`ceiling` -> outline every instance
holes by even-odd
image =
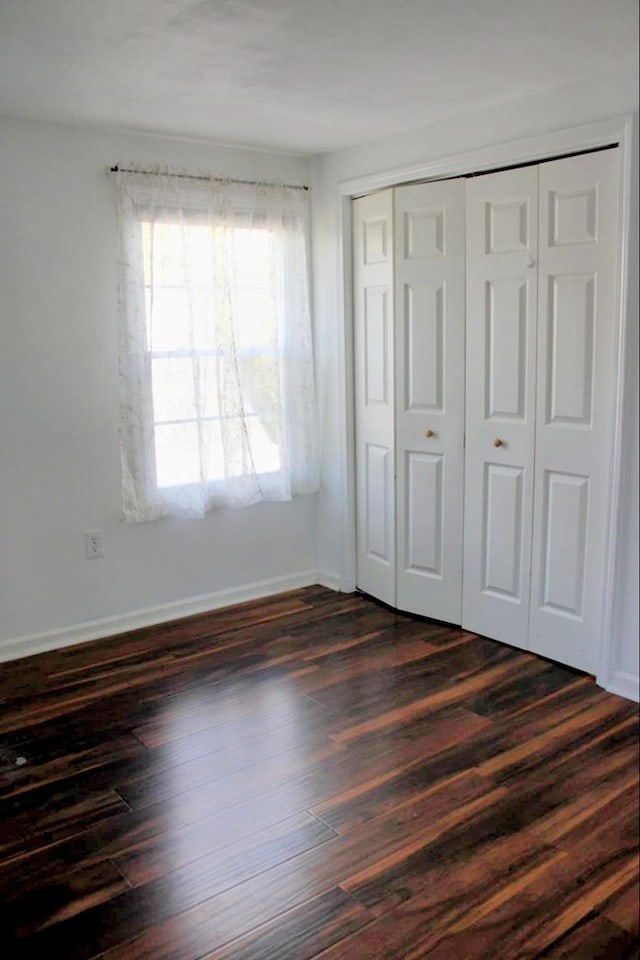
[[[358,143],[456,114],[468,113],[482,105],[598,76],[614,69],[636,69],[638,53],[638,0],[105,0],[0,0],[0,114],[145,131],[308,153],[318,153]]]

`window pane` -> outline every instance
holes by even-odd
[[[148,349],[157,352],[172,352],[198,350],[211,350],[215,348],[214,307],[213,292],[212,288],[198,288],[190,289],[173,287],[146,289],[147,344]]]
[[[154,421],[179,420],[193,418],[197,416],[194,389],[193,365],[190,359],[152,359],[152,380]]]
[[[189,301],[187,289],[183,287],[155,287],[152,292],[150,288],[146,288],[147,348],[152,351],[177,351],[190,349],[190,341],[188,317],[189,313]]]
[[[247,428],[256,474],[275,472],[281,468],[281,461],[279,449],[270,436],[268,431],[258,417],[252,417],[247,420]]]
[[[236,228],[233,232],[233,248],[235,283],[238,287],[269,287],[272,282],[274,267],[273,259],[274,255],[272,235],[267,230],[252,228]]]
[[[190,283],[195,286],[206,286],[211,283],[214,253],[213,246],[213,232],[211,226],[187,225],[185,229],[185,250],[188,267]]]
[[[156,221],[152,224],[144,222],[142,231],[145,276],[145,284],[180,286],[184,286],[188,283],[196,285],[205,285],[209,283],[212,271],[211,267],[213,256],[213,233],[210,226],[189,223],[187,219],[180,223]]]
[[[192,335],[193,349],[201,351],[214,350],[216,346],[215,329],[215,304],[214,289],[211,284],[205,287],[193,287],[190,291],[190,300],[189,304],[191,313]]]
[[[197,361],[197,377],[198,399],[200,407],[200,415],[206,417],[219,416],[218,373],[219,358],[215,357],[199,357]]]
[[[184,286],[186,280],[185,267],[185,254],[182,229],[177,224],[155,221],[143,235],[143,239],[148,247],[145,251],[145,284],[163,284],[175,286]]]
[[[202,423],[203,457],[203,474],[207,481],[212,481],[224,479],[224,463],[222,445],[220,421]]]
[[[197,349],[214,349],[213,234],[211,227],[192,224],[186,221],[182,224],[156,222],[142,224],[146,298],[147,334],[149,348],[158,351]]]
[[[218,358],[205,356],[197,356],[193,358],[153,358],[152,363],[152,378],[154,422],[173,420],[194,419],[199,416],[210,417],[219,415],[219,405],[217,373]]]
[[[242,349],[256,345],[268,345],[277,339],[277,328],[276,305],[273,293],[266,289],[254,288],[235,290],[233,298],[233,308],[237,341]]]
[[[159,425],[155,429],[156,471],[158,487],[174,486],[206,481],[212,482],[225,479],[225,463],[222,442],[221,421],[201,421],[200,430],[202,444],[200,448],[197,423]],[[258,474],[276,472],[282,466],[278,447],[270,435],[272,431],[256,416],[249,416],[246,421],[246,431],[240,418],[229,418],[225,423],[229,457],[227,468],[229,476],[240,477],[254,472]],[[203,459],[200,464],[200,450]]]
[[[156,426],[155,431],[156,474],[158,487],[163,487],[200,482],[199,454],[198,449],[198,431],[195,423]]]
[[[259,414],[264,422],[277,415],[280,408],[280,389],[279,366],[275,356],[268,354],[240,354],[239,359],[239,369],[242,382],[243,397],[246,411]]]

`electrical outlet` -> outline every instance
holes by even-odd
[[[85,531],[84,535],[85,543],[85,554],[87,559],[91,559],[103,557],[102,532],[101,530],[94,530],[90,531]]]

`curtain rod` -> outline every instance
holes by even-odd
[[[268,181],[262,181],[243,179],[237,179],[214,176],[194,175],[175,173],[164,174],[166,173],[157,174],[157,171],[151,171],[128,168],[123,168],[116,164],[107,169],[111,172],[119,172],[146,175],[157,175],[202,181],[227,182],[235,183],[243,185],[268,186],[273,185]],[[287,188],[308,191],[309,185],[289,184],[281,184]]]

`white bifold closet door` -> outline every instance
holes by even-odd
[[[460,622],[461,607],[463,488],[464,354],[464,181],[459,179],[397,188],[353,201],[354,262],[355,380],[357,532],[357,587],[400,609],[451,622]]]
[[[396,600],[395,573],[395,478],[393,266],[393,192],[388,190],[353,202],[355,408],[356,472],[356,541],[357,583],[360,589],[393,606]]]
[[[595,674],[602,633],[614,391],[615,324],[618,257],[618,151],[613,149],[540,164],[540,209],[537,404],[535,448],[535,482],[529,646],[530,650]]]
[[[467,408],[463,622],[464,627],[594,673],[602,629],[613,402],[618,210],[616,150],[608,150],[476,178],[468,183]]]
[[[396,435],[397,605],[400,609],[460,624],[462,592],[463,486],[464,428],[465,190],[461,178],[397,188],[395,192],[395,332]]]
[[[538,169],[534,166],[472,178],[467,184],[467,350],[463,625],[468,629],[526,649],[528,634],[535,422],[538,211]]]

